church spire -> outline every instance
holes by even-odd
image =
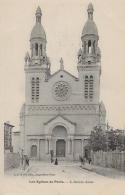
[[[94,11],[92,3],[89,3],[87,11],[88,13],[88,19],[93,20],[93,13]]]
[[[36,23],[41,23],[41,19],[42,13],[41,9],[38,5],[38,7],[36,11],[36,15],[35,13],[36,17]]]
[[[88,14],[88,18],[83,28],[82,33],[81,39],[82,41],[82,50],[81,48],[78,54],[78,64],[89,64],[89,65],[93,63],[100,62],[100,53],[98,53],[99,49],[98,44],[99,37],[98,34],[98,30],[96,25],[93,19],[93,15],[94,9],[92,3],[89,3],[87,10]]]
[[[46,34],[41,22],[42,12],[40,6],[38,6],[36,11],[35,13],[36,21],[34,26],[31,32],[30,39],[30,47],[31,51],[30,55],[28,54],[26,54],[25,59],[25,65],[26,69],[36,68],[40,68],[45,73],[45,77],[47,74],[47,78],[50,74],[50,62],[46,52],[46,46],[47,42],[46,38]]]
[[[35,64],[36,63],[41,64],[43,60],[44,62],[46,57],[46,34],[43,27],[41,23],[41,19],[42,13],[41,9],[38,5],[38,7],[35,14],[36,18],[36,22],[31,32],[30,40],[31,46],[31,58]]]
[[[60,60],[60,70],[64,70],[64,65],[62,57]]]

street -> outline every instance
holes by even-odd
[[[68,182],[73,183],[83,183],[87,182],[88,183],[92,183],[96,181],[107,180],[111,180],[111,178],[105,177],[101,175],[95,173],[81,168],[79,162],[68,162],[60,161],[58,165],[51,164],[50,162],[32,161],[31,160],[30,164],[31,165],[24,170],[22,170],[22,168],[8,170],[6,173],[7,175],[22,176],[32,176],[30,177],[36,176],[45,181],[51,180],[55,182],[61,182],[65,181],[66,184]]]

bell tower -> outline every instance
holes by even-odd
[[[100,64],[101,60],[101,55],[100,50],[98,46],[99,37],[97,27],[93,19],[93,15],[94,9],[92,4],[91,2],[88,6],[87,13],[88,11],[88,17],[87,21],[84,26],[81,37],[82,45],[78,52],[78,63],[77,68],[78,70],[80,83],[81,85],[84,98],[84,100],[87,104],[87,102],[97,103],[99,102],[100,80],[101,68]]]
[[[31,54],[32,64],[41,64],[44,58],[45,59],[46,57],[46,43],[47,43],[46,39],[46,35],[43,27],[41,23],[41,19],[42,15],[41,9],[39,6],[36,11],[36,23],[32,30],[30,38],[30,44]]]
[[[48,56],[47,58],[46,50],[46,46],[47,42],[46,38],[46,34],[43,27],[41,23],[42,12],[40,7],[38,5],[35,16],[36,16],[36,21],[34,26],[31,32],[30,39],[30,55],[27,51],[25,58],[25,74],[26,72],[25,88],[26,104],[37,103],[41,102],[40,101],[40,93],[42,86],[43,82],[44,82],[49,79],[50,75],[50,62]]]

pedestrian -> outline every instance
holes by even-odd
[[[27,155],[26,158],[26,165],[29,166],[29,159]]]
[[[23,149],[21,150],[20,159],[20,163],[22,170],[23,168],[24,162],[24,158]]]
[[[54,154],[53,150],[50,150],[51,159],[51,163],[53,163],[54,160],[53,159]]]
[[[55,161],[55,165],[58,165],[58,159],[56,157]]]
[[[52,159],[54,158],[51,158],[51,162],[52,164],[54,160]]]
[[[26,155],[23,155],[23,170],[27,169],[26,168]]]
[[[90,156],[88,160],[88,161],[90,165],[92,160]]]

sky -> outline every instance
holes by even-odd
[[[87,19],[87,6],[90,1],[86,0],[52,0],[54,1],[46,0],[0,0],[0,59],[1,57],[0,64],[0,118],[1,124],[6,121],[10,121],[11,124],[15,125],[15,130],[19,131],[19,115],[20,109],[25,100],[25,84],[24,61],[25,53],[30,50],[29,40],[31,31],[35,22],[35,12],[38,5],[42,8],[42,24],[45,30],[47,38],[47,55],[50,57],[52,73],[58,70],[60,64],[59,62],[61,57],[63,57],[65,69],[76,76],[77,76],[77,53],[81,45],[81,35],[83,27]],[[125,54],[125,13],[124,9],[125,5],[125,0],[113,1],[115,0],[91,0],[94,7],[94,20],[98,28],[99,38],[99,46],[101,50],[102,58],[101,66],[102,70],[101,79],[101,95],[100,100],[103,100],[107,111],[107,119],[108,123],[115,128],[125,129]]]

